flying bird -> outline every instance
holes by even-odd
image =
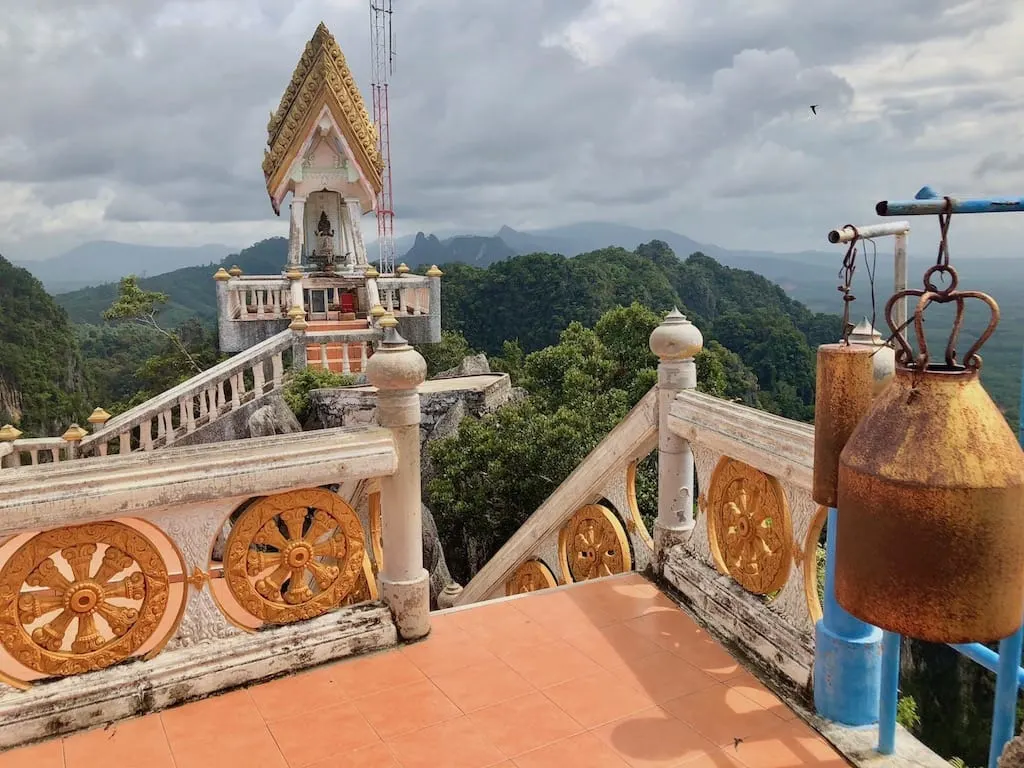
[[[810,105],[810,109],[812,112],[812,114],[816,115],[817,113],[817,109],[819,105],[815,104],[814,105]]]

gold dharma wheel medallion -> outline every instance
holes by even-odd
[[[557,586],[555,578],[549,568],[541,560],[534,559],[523,562],[506,581],[506,595],[509,596],[547,589]]]
[[[353,509],[337,495],[324,489],[307,489],[259,499],[244,511],[232,527],[227,541],[224,574],[229,589],[242,608],[256,618],[269,623],[287,623],[315,617],[343,604],[358,588],[362,577],[365,547],[363,529]]]
[[[792,561],[793,541],[792,525],[785,493],[777,480],[746,464],[723,456],[712,474],[707,503],[708,537],[712,555],[719,570],[729,575],[748,591],[757,594],[769,594],[781,588],[788,579]]]
[[[584,581],[629,571],[632,567],[630,548],[624,529],[614,513],[603,505],[591,504],[580,508],[561,530],[559,538],[559,552],[564,581],[568,583]]]
[[[169,597],[169,580],[166,566],[155,544],[133,527],[117,522],[103,522],[52,530],[32,536],[13,553],[0,571],[0,643],[20,664],[46,676],[62,676],[104,668],[132,656],[151,638],[165,615]]]

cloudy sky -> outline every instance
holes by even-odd
[[[393,155],[399,231],[490,231],[504,224],[523,229],[594,220],[667,228],[722,246],[784,251],[822,247],[829,227],[872,221],[875,200],[911,197],[925,182],[950,193],[1024,194],[1024,3],[1016,0],[419,0],[394,0],[397,65],[392,88]],[[0,0],[0,252],[16,259],[42,258],[92,238],[159,244],[223,243],[240,247],[268,235],[287,233],[287,223],[272,214],[260,168],[268,113],[275,107],[306,41],[321,18],[331,27],[368,98],[369,0]],[[1024,216],[977,216],[956,224],[954,245],[993,255],[1019,253]],[[911,238],[916,249],[932,250],[933,221]]]

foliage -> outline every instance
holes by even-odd
[[[661,318],[648,308],[635,304],[610,310],[590,329],[575,321],[564,330],[558,344],[528,354],[519,367],[520,382],[529,394],[529,399],[509,405],[481,419],[465,419],[454,436],[433,443],[430,450],[437,474],[427,487],[427,495],[444,544],[449,568],[456,580],[468,580],[563,481],[656,382],[656,360],[647,347],[647,339]],[[652,519],[657,497],[656,455],[641,462],[638,473],[638,500],[645,518]],[[725,386],[739,386],[730,380]]]
[[[592,328],[607,311],[636,302],[661,313],[678,305],[703,332],[706,351],[698,362],[714,394],[807,422],[813,417],[814,346],[838,338],[839,317],[814,313],[788,297],[779,287],[753,272],[726,268],[699,252],[681,262],[666,244],[655,240],[631,252],[621,248],[608,248],[567,259],[551,254],[532,254],[498,262],[484,270],[461,263],[446,264],[442,290],[442,325],[463,334],[469,345],[500,356],[491,366],[517,376],[520,356],[550,346],[573,321]],[[633,358],[624,363],[634,368],[649,353],[639,327],[629,330]],[[727,369],[732,389],[725,391],[721,369]]]
[[[196,318],[205,323],[215,322],[217,318],[216,284],[212,277],[219,266],[230,267],[236,264],[247,274],[279,274],[287,259],[287,240],[283,238],[269,238],[243,250],[239,254],[230,256],[219,264],[182,268],[136,281],[142,290],[167,294],[168,300],[162,312],[165,327],[174,327],[191,318]],[[104,310],[118,297],[118,283],[108,283],[58,295],[54,297],[67,311],[73,322],[99,324]]]
[[[465,357],[476,354],[460,332],[444,330],[441,335],[441,341],[436,344],[425,344],[416,346],[417,351],[423,356],[427,364],[427,377],[432,377],[444,371],[454,368],[460,364]]]
[[[89,391],[79,348],[66,314],[44,290],[40,282],[26,270],[16,267],[0,256],[0,424],[13,422],[28,436],[48,436],[61,434],[72,422],[82,422],[89,412]]]
[[[153,330],[165,337],[175,349],[178,355],[188,362],[194,373],[201,373],[203,369],[191,354],[187,346],[175,331],[170,331],[162,327],[156,320],[161,308],[169,300],[166,294],[141,289],[138,284],[138,278],[132,274],[121,279],[117,298],[102,315],[104,320],[112,321],[127,320]],[[189,321],[198,326],[198,322],[193,319]]]
[[[900,696],[897,702],[897,713],[896,718],[898,723],[909,731],[914,732],[920,727],[921,721],[916,702],[912,696]]]
[[[305,368],[290,375],[283,389],[282,396],[300,423],[305,424],[309,417],[309,393],[315,389],[332,388],[349,386],[355,383],[355,377],[317,368]]]

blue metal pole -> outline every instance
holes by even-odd
[[[917,194],[914,200],[894,201],[883,200],[876,204],[876,213],[881,216],[936,215],[947,211],[947,203],[945,197],[940,196],[926,185]],[[1009,212],[1024,212],[1024,197],[1002,197],[960,198],[950,197],[950,213],[959,214]]]
[[[997,768],[998,760],[1005,746],[1015,735],[1016,714],[1019,685],[1020,662],[1024,645],[1024,626],[1016,632],[999,643],[998,667],[992,725],[988,768]]]
[[[878,721],[881,674],[881,654],[882,630],[857,619],[843,609],[835,599],[835,574],[837,510],[831,507],[828,514],[825,587],[823,618],[815,626],[814,697],[816,711],[824,718],[849,726],[869,726]]]
[[[879,737],[877,750],[880,754],[889,755],[894,753],[895,747],[900,669],[900,651],[901,635],[883,631],[882,650],[881,694],[879,712]]]

